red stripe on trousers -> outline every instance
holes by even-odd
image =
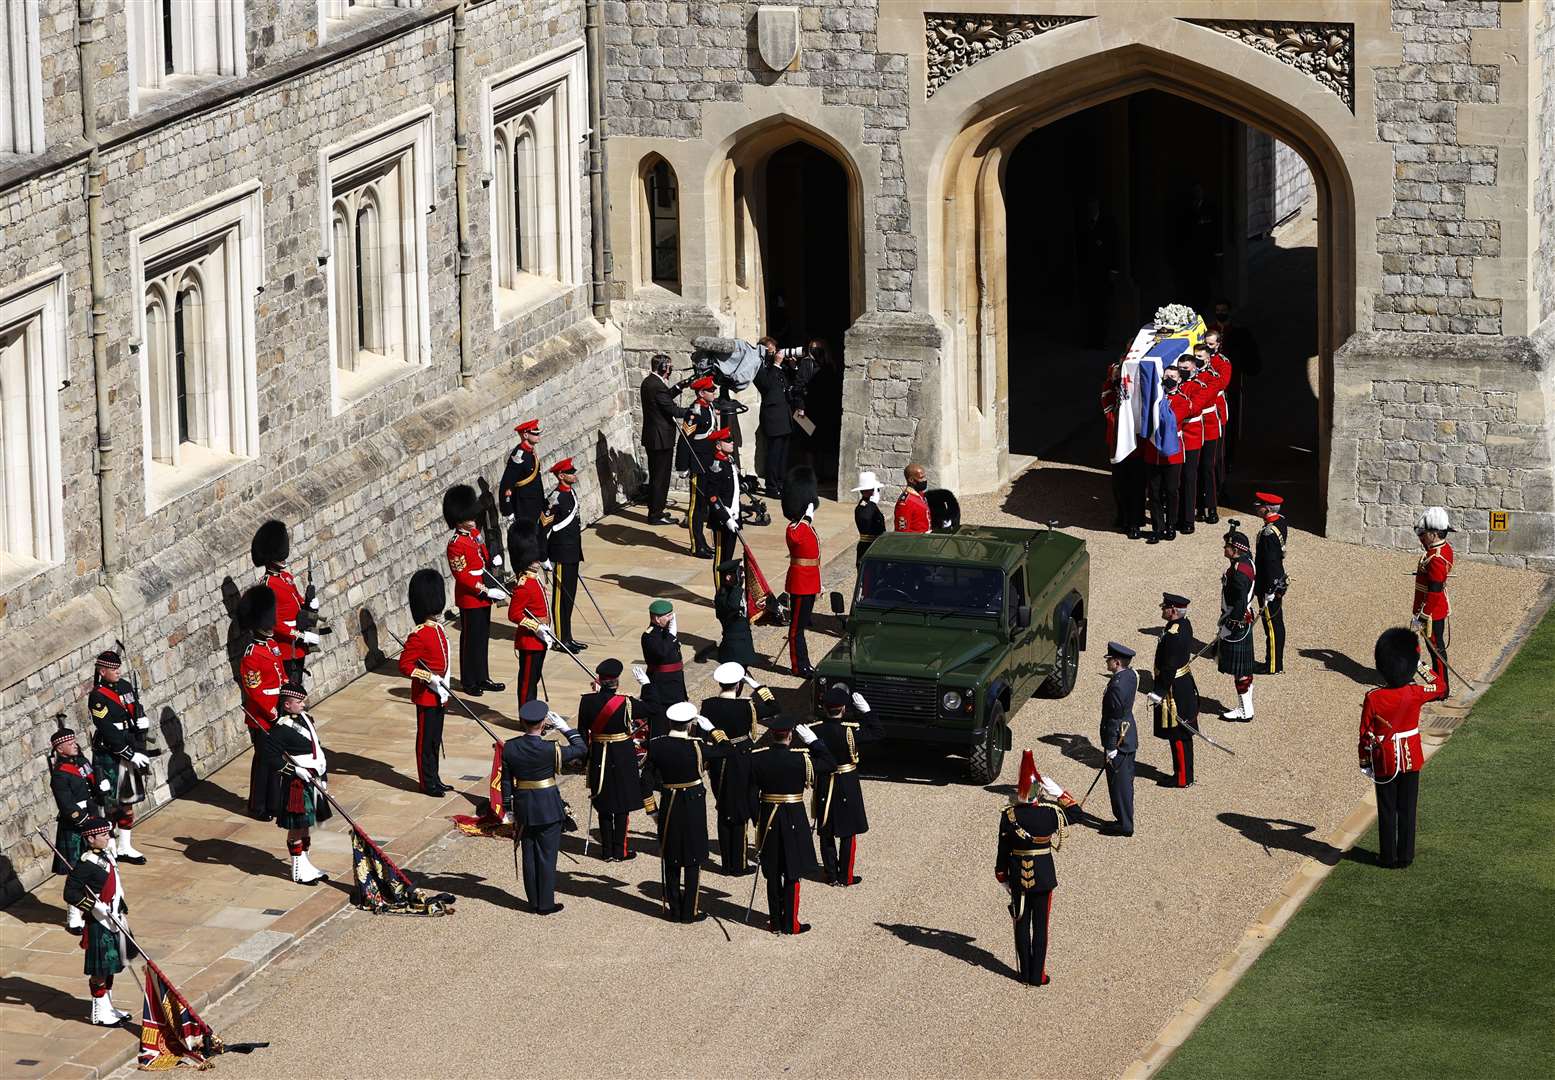
[[[1186,765],[1184,749],[1181,741],[1174,740],[1172,744],[1177,784],[1179,788],[1186,787]]]
[[[630,818],[629,814],[623,816],[623,820],[621,830],[621,854],[623,858],[628,854],[628,837]]]
[[[1046,908],[1044,915],[1044,941],[1046,942],[1049,935],[1052,900],[1052,892],[1049,890]],[[1048,978],[1045,968],[1047,950],[1044,946],[1043,966],[1040,976],[1039,982],[1046,982]]]
[[[796,641],[798,630],[798,614],[797,609],[791,615],[791,619],[789,627],[789,650],[792,674],[799,674],[796,646]]]
[[[856,858],[857,843],[856,835],[849,837],[848,846],[848,855],[846,879],[846,884],[851,885],[854,881],[854,869]]]
[[[800,882],[797,881],[793,883],[792,915],[792,933],[797,934],[800,926],[799,917],[800,891]]]

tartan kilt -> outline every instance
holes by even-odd
[[[1248,626],[1239,642],[1222,638],[1217,645],[1217,666],[1220,673],[1238,677],[1254,675],[1258,669],[1255,661],[1254,634],[1251,626]]]
[[[99,786],[95,794],[100,804],[106,809],[138,803],[145,798],[143,786],[134,783],[133,769],[121,758],[111,753],[94,750],[92,761],[94,780]],[[106,790],[100,788],[104,780],[109,785]],[[129,789],[121,794],[121,783]]]
[[[273,776],[273,787],[267,804],[275,813],[276,825],[285,830],[309,828],[326,820],[332,815],[328,802],[320,798],[312,786],[294,776],[275,772]]]
[[[68,874],[78,860],[85,846],[84,837],[80,831],[62,820],[57,823],[55,846],[59,852],[53,859],[52,871],[57,874]]]
[[[120,937],[117,931],[104,927],[91,915],[86,915],[84,974],[90,977],[106,978],[124,970],[126,961],[138,955],[133,945],[125,938],[122,954],[120,947]]]

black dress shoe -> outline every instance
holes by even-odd
[[[563,643],[571,652],[575,654],[586,649],[588,646],[584,643],[569,639]]]
[[[1147,545],[1155,545],[1161,542],[1161,535],[1155,532],[1152,532],[1146,541]]]
[[[714,557],[715,553],[711,547],[702,547],[692,551],[692,557],[700,559],[710,559]]]
[[[802,678],[807,679],[811,678],[815,675],[815,670],[812,666],[806,665],[793,672]]]
[[[1218,512],[1214,511],[1209,511],[1205,519],[1205,523],[1213,525],[1218,524],[1219,520]]]
[[[1141,538],[1141,531],[1137,528],[1129,528],[1125,534],[1127,539],[1132,540],[1137,540]]]
[[[421,789],[422,793],[430,797],[441,798],[445,797],[445,792],[452,789],[446,789],[438,785],[431,785]]]
[[[505,690],[505,684],[500,682],[493,681],[488,679],[485,683],[483,689],[493,692],[501,692]]]
[[[860,875],[854,875],[851,880],[845,880],[839,883],[844,887],[851,887],[861,884],[863,880]]]
[[[804,923],[800,923],[797,928],[789,932],[796,935],[806,933],[812,929],[811,924]]]
[[[648,519],[648,524],[656,526],[673,526],[678,523],[667,515],[661,515]]]
[[[1180,525],[1178,532],[1183,535],[1193,535],[1195,531],[1195,526],[1191,521]]]
[[[1162,540],[1166,542],[1171,542],[1175,540],[1176,536],[1176,532],[1172,530],[1167,530],[1162,536]]]
[[[483,686],[485,685],[478,686],[466,684],[461,684],[461,690],[466,696],[475,697],[481,697],[484,691]]]
[[[699,912],[694,914],[683,917],[680,921],[684,923],[697,923],[705,921],[708,917],[706,913]]]
[[[558,902],[548,908],[538,910],[535,914],[544,915],[552,915],[561,912],[564,908],[564,904]]]

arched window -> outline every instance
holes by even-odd
[[[362,192],[356,215],[356,286],[358,310],[357,349],[382,355],[387,352],[384,329],[384,276],[383,269],[381,216],[374,189],[369,187]]]
[[[654,284],[675,292],[681,290],[679,206],[678,183],[673,169],[664,158],[656,158],[643,172],[645,206],[646,244],[648,252],[647,278]]]
[[[172,373],[175,397],[176,432],[179,444],[196,441],[205,434],[201,429],[198,400],[203,395],[197,382],[203,374],[203,328],[201,293],[197,280],[190,277],[181,282],[175,300],[173,327],[174,352]]]
[[[538,249],[539,240],[538,215],[539,206],[538,159],[533,117],[526,115],[514,131],[512,163],[513,190],[512,201],[512,247],[514,268],[517,272],[542,273]]]
[[[346,271],[352,266],[355,249],[351,222],[344,203],[336,201],[332,216],[332,257],[336,271],[333,275],[334,298],[334,339],[340,367],[355,369],[358,336],[356,328],[358,315],[356,296],[356,275]]]
[[[161,285],[155,284],[148,289],[145,316],[148,383],[151,402],[151,436],[153,460],[168,464],[176,464],[177,447],[179,440],[175,414],[176,397],[174,376],[169,361],[171,354],[168,338],[170,329],[165,297]]]

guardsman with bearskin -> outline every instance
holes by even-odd
[[[878,721],[871,716],[868,702],[857,692],[850,694],[845,686],[836,683],[828,689],[822,703],[822,717],[813,729],[819,740],[825,744],[836,764],[825,771],[818,769],[813,811],[818,835],[824,878],[829,885],[847,887],[859,884],[863,879],[856,874],[857,836],[869,830],[858,769],[860,744],[878,740],[883,734]]]
[[[1153,664],[1152,692],[1148,696],[1154,707],[1153,730],[1156,737],[1168,741],[1172,753],[1175,787],[1184,788],[1195,783],[1193,735],[1185,724],[1196,725],[1199,707],[1198,693],[1191,667],[1193,652],[1193,633],[1191,623],[1187,617],[1188,598],[1172,593],[1163,593],[1161,615],[1164,625],[1163,632],[1157,643]]]
[[[689,702],[678,702],[666,711],[669,731],[649,740],[643,773],[645,780],[659,792],[658,834],[665,913],[670,921],[689,923],[705,919],[699,908],[700,872],[708,851],[704,771],[711,761],[729,757],[734,748],[725,736]],[[695,738],[689,730],[694,723],[701,735]]]
[[[1418,564],[1415,579],[1412,626],[1425,642],[1439,689],[1435,700],[1443,700],[1450,694],[1447,652],[1450,641],[1450,604],[1447,592],[1447,582],[1454,563],[1454,551],[1446,537],[1453,531],[1446,508],[1432,507],[1426,510],[1417,522],[1416,532],[1424,552]]]
[[[619,691],[619,681],[625,667],[614,658],[602,661],[595,669],[594,690],[580,698],[576,720],[588,749],[586,783],[599,827],[603,861],[628,861],[637,856],[628,846],[629,814],[644,806],[643,788],[635,742],[643,738],[646,721],[644,705]]]
[[[121,677],[122,661],[117,652],[110,650],[99,654],[95,662],[94,684],[86,702],[94,725],[92,769],[99,780],[109,783],[100,805],[116,827],[115,855],[124,862],[140,865],[146,863],[146,857],[132,846],[134,805],[145,798],[145,773],[150,769],[150,759],[144,751],[150,722],[130,680]]]
[[[1131,667],[1136,652],[1120,643],[1108,641],[1104,660],[1110,677],[1103,698],[1099,735],[1114,822],[1100,830],[1110,835],[1132,836],[1134,831],[1134,793],[1135,763],[1138,746],[1138,734],[1133,711],[1138,684],[1138,673]]]
[[[1288,578],[1285,567],[1285,553],[1288,540],[1288,525],[1282,511],[1283,499],[1278,495],[1259,491],[1255,496],[1255,508],[1263,521],[1257,537],[1255,555],[1255,581],[1254,592],[1260,606],[1260,617],[1266,644],[1265,674],[1283,673],[1283,657],[1285,642],[1285,625],[1283,617],[1283,598],[1288,588]]]
[[[89,819],[96,817],[95,808],[107,793],[106,782],[95,775],[90,759],[81,751],[76,732],[62,726],[51,738],[50,785],[57,812],[57,826],[54,846],[57,850],[51,869],[57,874],[68,874],[86,846],[81,830]],[[67,905],[66,929],[75,932],[81,931],[84,925],[82,911],[75,906]]]
[[[1203,410],[1213,395],[1197,377],[1197,368],[1193,361],[1192,352],[1179,355],[1175,365],[1179,380],[1179,392],[1190,406],[1185,419],[1180,419],[1179,428],[1183,457],[1178,502],[1175,512],[1178,532],[1184,535],[1194,534],[1198,495],[1198,474],[1204,439]]]
[[[533,913],[546,916],[561,911],[564,905],[554,901],[555,867],[567,810],[559,790],[559,777],[564,765],[582,758],[587,752],[581,735],[573,729],[541,699],[525,702],[518,711],[523,734],[506,740],[502,752],[502,805],[514,824],[516,840],[522,848],[522,876],[526,898]],[[555,729],[567,740],[564,745],[544,739],[545,732]]]
[[[248,813],[259,820],[270,820],[275,812],[269,805],[272,771],[264,739],[278,713],[280,688],[287,682],[280,648],[272,637],[275,620],[275,595],[267,586],[259,585],[246,590],[240,599],[238,609],[239,625],[253,637],[240,661],[239,680],[245,721],[254,750],[251,766]]]
[[[904,468],[905,485],[896,503],[894,514],[894,532],[926,533],[932,530],[932,514],[925,494],[928,489],[926,471],[921,464],[912,463]]]
[[[486,691],[501,692],[506,686],[489,678],[488,651],[491,603],[510,599],[488,571],[489,555],[476,521],[480,511],[477,492],[470,485],[459,484],[448,488],[443,497],[443,511],[446,523],[454,532],[447,546],[447,557],[454,582],[454,596],[460,619],[460,678],[463,691],[470,696],[479,696]]]
[[[278,826],[287,831],[287,846],[294,882],[311,886],[329,877],[310,862],[311,827],[332,817],[329,803],[316,790],[327,786],[327,759],[312,718],[305,710],[307,691],[298,683],[288,683],[281,688],[279,714],[267,734],[267,746],[273,770],[270,802]]]
[[[658,599],[651,602],[648,609],[649,627],[641,636],[641,646],[653,707],[661,712],[676,702],[688,699],[684,677],[681,647],[677,634],[678,626],[673,606],[669,600]],[[654,735],[663,733],[656,728]]]
[[[540,543],[534,528],[516,521],[508,535],[510,557],[517,577],[508,612],[509,621],[515,626],[514,649],[518,664],[517,701],[519,706],[540,696],[542,674],[548,646],[558,641],[550,626],[547,598],[540,576],[542,564]]]
[[[538,446],[542,433],[539,419],[528,419],[516,425],[514,430],[519,434],[520,440],[508,457],[498,487],[499,509],[503,516],[512,517],[515,522],[536,526],[546,503],[543,483],[540,478]]]
[[[1217,490],[1224,491],[1229,471],[1229,456],[1233,430],[1229,402],[1234,375],[1232,362],[1221,352],[1222,336],[1218,330],[1210,329],[1205,335],[1203,343],[1210,353],[1210,366],[1216,371],[1218,386],[1216,401],[1216,408],[1221,438],[1217,441],[1215,462],[1217,485]],[[1240,380],[1235,385],[1240,386]]]
[[[577,471],[570,456],[553,465],[550,471],[557,479],[557,487],[540,518],[546,562],[550,565],[554,614],[555,641],[550,648],[575,654],[588,647],[575,639],[572,630],[572,614],[579,587],[579,568],[583,561],[582,542],[582,527],[576,493]]]
[[[1255,669],[1253,623],[1256,574],[1251,558],[1251,546],[1246,536],[1237,529],[1238,522],[1233,519],[1224,537],[1224,554],[1229,564],[1222,577],[1220,622],[1217,631],[1217,663],[1219,672],[1232,676],[1238,698],[1238,706],[1221,714],[1225,720],[1248,722],[1254,719],[1253,685]]]
[[[796,722],[792,716],[778,715],[766,722],[767,732],[749,755],[752,801],[757,810],[757,856],[761,873],[765,876],[770,932],[801,935],[812,927],[800,921],[800,883],[818,868],[812,829],[804,807],[806,789],[814,789],[816,773],[834,768],[836,763],[830,752],[809,727]],[[797,747],[791,745],[795,736],[805,745]]]
[[[419,788],[423,794],[440,798],[454,789],[440,780],[439,761],[446,704],[450,697],[451,645],[439,618],[446,602],[444,579],[438,571],[424,567],[413,574],[408,585],[408,605],[416,627],[408,636],[398,662],[400,673],[410,679],[411,698],[416,710],[416,757]]]
[[[1380,844],[1379,865],[1384,868],[1405,868],[1413,862],[1420,772],[1424,758],[1419,727],[1421,706],[1440,697],[1441,673],[1421,653],[1419,636],[1404,628],[1391,628],[1378,637],[1374,651],[1375,666],[1385,685],[1366,693],[1360,719],[1358,750],[1360,769],[1375,785]],[[1418,674],[1426,680],[1426,686],[1415,681]]]
[[[744,577],[744,562],[738,558],[717,565],[718,582],[714,597],[714,611],[722,629],[716,656],[720,663],[734,662],[744,666],[754,665],[756,658],[750,624],[749,604]]]
[[[117,858],[112,849],[112,825],[105,819],[93,816],[84,820],[81,831],[86,847],[77,860],[64,885],[64,901],[83,914],[82,947],[85,952],[84,973],[88,978],[92,1004],[90,1018],[93,1025],[116,1027],[130,1019],[131,1013],[113,1007],[111,993],[114,978],[139,952],[121,928],[127,924],[128,907]]]
[[[747,827],[756,820],[756,806],[751,800],[749,752],[756,737],[756,727],[777,715],[780,710],[772,691],[752,678],[741,663],[726,660],[714,670],[713,677],[719,688],[718,696],[704,699],[700,710],[736,749],[732,754],[709,764],[709,775],[716,801],[717,827],[722,871],[727,875],[742,876],[753,871],[748,858]],[[750,697],[742,697],[742,689],[748,686],[753,691]]]
[[[782,502],[783,513],[789,522],[785,534],[789,563],[785,585],[792,607],[788,631],[789,653],[792,673],[808,679],[813,673],[805,636],[810,625],[816,600],[821,590],[819,537],[812,523],[818,497],[816,473],[806,465],[791,469],[786,482]]]
[[[714,590],[719,587],[719,567],[734,559],[740,531],[740,476],[738,464],[734,457],[734,446],[730,428],[719,428],[708,437],[715,447],[705,479],[705,493],[714,552]]]
[[[859,500],[854,510],[857,535],[856,565],[860,564],[868,548],[886,531],[884,518],[879,506],[882,487],[874,471],[861,471],[854,491],[858,494]]]
[[[276,620],[272,636],[280,650],[283,665],[290,679],[298,684],[302,681],[308,648],[320,646],[321,638],[317,632],[299,627],[299,618],[304,609],[317,610],[317,597],[308,602],[285,564],[290,552],[290,532],[282,521],[272,519],[262,523],[251,541],[251,560],[261,571],[264,583],[276,596]]]
[[[683,446],[677,453],[677,458],[689,472],[689,508],[687,523],[693,558],[714,558],[714,551],[706,542],[705,527],[708,516],[707,484],[714,450],[710,437],[719,427],[712,401],[716,385],[714,377],[708,373],[690,383],[696,397],[688,408],[682,428],[689,451]]]
[[[1057,883],[1052,854],[1062,846],[1065,825],[1080,819],[1082,813],[1074,799],[1052,779],[1042,776],[1035,767],[1032,751],[1024,751],[1015,801],[1000,814],[995,879],[1009,890],[1009,910],[1013,920],[1018,980],[1030,985],[1043,986],[1051,982],[1045,967],[1053,892]]]
[[[1218,404],[1223,388],[1219,372],[1211,362],[1210,350],[1202,343],[1194,347],[1195,381],[1203,387],[1196,395],[1202,405],[1201,414],[1203,433],[1197,480],[1198,488],[1198,504],[1196,520],[1211,524],[1218,524],[1219,487],[1217,466],[1222,428]]]

